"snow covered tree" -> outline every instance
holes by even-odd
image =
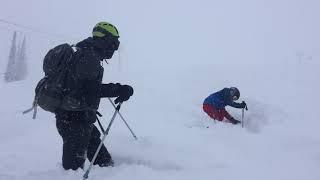
[[[4,77],[4,78],[6,82],[10,82],[15,81],[16,77],[15,63],[17,52],[16,42],[17,36],[17,32],[14,32],[14,33],[13,37],[9,54],[8,62],[6,71]]]
[[[20,44],[17,49],[17,33],[18,32],[14,32],[10,50],[9,55],[7,67],[6,71],[4,75],[4,78],[6,82],[11,82],[25,79],[25,78],[27,74],[26,53],[26,39],[24,38],[21,45]]]
[[[16,58],[16,71],[17,69],[16,76],[17,80],[22,80],[26,78],[27,74],[27,70],[26,55],[26,39],[25,36],[22,42],[21,46],[19,46],[19,49]]]

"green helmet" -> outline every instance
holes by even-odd
[[[110,36],[110,35],[112,36],[119,37],[119,34],[117,28],[111,24],[106,22],[99,22],[93,29],[92,35],[94,36],[92,37],[98,37],[102,38],[100,37]]]

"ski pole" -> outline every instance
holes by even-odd
[[[103,134],[105,131],[98,117],[96,117],[96,119]]]
[[[242,123],[242,129],[244,126],[244,109],[247,110],[248,110],[247,106],[246,104],[245,108],[242,108],[242,121],[241,125]]]
[[[102,134],[103,134],[105,130],[104,129],[98,117],[96,116],[96,120],[97,120],[100,128],[102,132]],[[96,115],[98,115],[100,117],[102,117],[102,114],[100,112],[96,111]]]
[[[128,124],[123,117],[119,111],[117,111],[117,112],[127,127],[128,128],[135,139],[136,141],[137,139],[137,137],[129,126]],[[115,108],[116,108],[115,104],[112,102],[111,98],[108,98],[110,102],[113,106]]]
[[[242,120],[241,123],[243,129],[244,126],[244,108],[242,108]]]
[[[115,108],[115,112],[114,113],[106,130],[107,131],[104,131],[102,139],[94,155],[93,159],[92,159],[88,168],[83,176],[83,180],[87,179],[89,175],[91,169],[93,165],[93,163],[94,163],[101,148],[106,137],[107,136],[113,122],[116,116],[118,111],[119,111],[121,106],[121,101],[118,106]]]

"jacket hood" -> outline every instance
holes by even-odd
[[[81,49],[92,49],[96,52],[99,57],[101,57],[101,60],[105,59],[109,59],[112,58],[114,51],[115,50],[109,50],[110,44],[109,42],[102,39],[89,37],[90,38],[85,39],[82,41],[76,44],[76,48],[77,47]]]

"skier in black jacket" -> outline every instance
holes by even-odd
[[[100,132],[93,123],[96,121],[96,112],[99,106],[100,98],[107,97],[117,97],[115,103],[122,102],[128,100],[133,93],[133,89],[130,85],[112,84],[102,84],[102,80],[104,68],[101,65],[104,59],[108,59],[112,58],[113,54],[119,48],[119,34],[116,28],[112,24],[105,22],[100,22],[93,28],[93,37],[90,37],[76,44],[77,51],[75,53],[75,65],[71,67],[68,73],[66,81],[66,89],[70,91],[71,96],[79,102],[85,109],[78,111],[68,111],[60,109],[56,111],[56,125],[59,133],[63,140],[63,149],[62,164],[64,169],[71,169],[75,170],[79,168],[83,168],[84,163],[87,157],[91,161],[100,142]],[[113,166],[113,161],[106,147],[103,145],[94,163],[102,167],[105,166]]]

